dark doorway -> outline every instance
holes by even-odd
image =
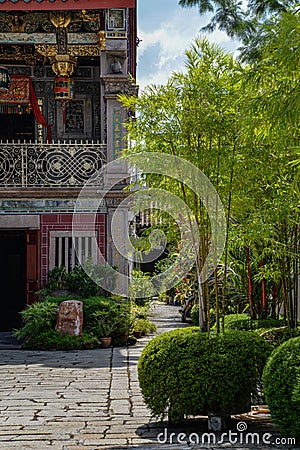
[[[0,294],[1,300],[0,331],[10,331],[20,325],[20,316],[19,312],[25,307],[26,281],[26,236],[25,231],[0,231],[0,282],[1,290]]]
[[[34,116],[32,112],[24,114],[0,114],[0,121],[1,125],[0,130],[0,139],[10,142],[14,140],[19,140],[22,142],[29,142],[30,140],[35,141],[35,123]]]

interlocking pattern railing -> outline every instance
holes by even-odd
[[[104,144],[87,142],[73,143],[60,143],[62,142],[48,144],[30,143],[0,143],[0,187],[54,187],[81,186],[106,163],[106,147]]]

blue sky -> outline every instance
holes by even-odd
[[[137,81],[141,90],[148,84],[164,84],[173,71],[184,70],[185,51],[197,36],[201,35],[201,28],[208,23],[209,17],[200,16],[196,7],[188,9],[178,6],[178,0],[137,0],[138,16],[138,36],[141,41],[138,48],[138,66]],[[225,33],[217,30],[217,31],[207,34],[208,39],[213,42],[218,44],[229,51],[235,51],[239,43],[230,40]]]

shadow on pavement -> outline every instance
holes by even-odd
[[[8,332],[0,333],[0,365],[25,365],[36,364],[51,368],[101,368],[110,367],[112,356],[114,356],[113,363],[113,367],[123,367],[127,360],[127,347],[129,350],[129,365],[136,365],[139,358],[140,351],[154,335],[149,335],[138,340],[137,345],[126,347],[118,347],[106,349],[85,350],[59,351],[21,350],[19,342]],[[188,324],[182,323],[178,311],[179,308],[171,305],[157,304],[151,313],[150,320],[156,323],[158,334],[176,328],[182,328],[188,326]]]
[[[132,446],[132,448],[144,449],[151,448],[189,449],[193,448],[197,449],[210,448],[214,450],[227,448],[242,449],[253,449],[265,450],[268,448],[273,448],[283,450],[300,450],[300,443],[290,439],[283,437],[271,422],[261,422],[257,420],[242,420],[232,417],[228,426],[228,430],[221,432],[208,431],[207,426],[207,417],[203,416],[202,418],[191,419],[184,421],[177,425],[170,425],[167,421],[163,422],[155,422],[141,426],[136,429],[136,433],[140,438],[148,441],[146,445]]]
[[[114,362],[113,367],[124,367],[127,363],[127,347],[116,347],[115,348],[88,350],[57,351],[17,350],[0,350],[0,366],[17,366],[42,365],[51,368],[84,368],[88,369],[101,368],[109,368],[111,364],[112,355],[114,355]],[[129,365],[137,365],[138,356],[135,361],[132,356]]]

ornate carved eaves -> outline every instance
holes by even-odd
[[[56,38],[55,33],[10,33],[0,32],[0,44],[17,44],[21,45],[28,44],[56,44]],[[80,44],[83,45],[99,45],[100,36],[104,33],[100,32],[98,33],[68,33],[68,43],[72,45]]]
[[[42,58],[40,56],[36,57],[34,53],[34,46],[27,46],[9,45],[11,46],[0,45],[0,60],[5,61],[25,61],[27,65],[31,65],[35,64],[36,60],[38,60]]]
[[[68,53],[70,56],[79,57],[79,56],[86,57],[94,57],[100,55],[100,49],[98,45],[68,45]],[[35,45],[35,51],[41,55],[48,58],[53,58],[58,52],[57,45],[42,44],[44,45]]]

